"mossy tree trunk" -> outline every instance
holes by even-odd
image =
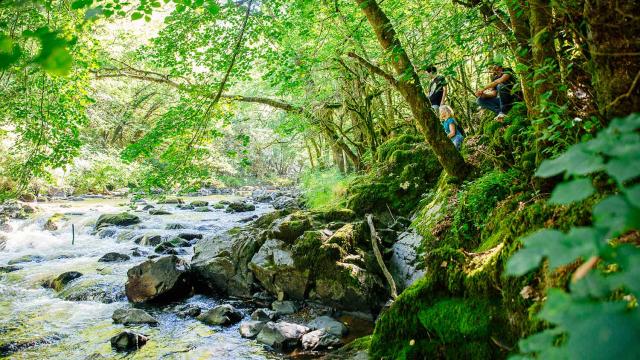
[[[584,11],[588,27],[588,36],[587,40],[591,57],[592,71],[592,79],[596,94],[599,110],[606,122],[617,116],[621,116],[634,112],[640,112],[640,1],[634,0],[585,0]]]
[[[389,60],[397,75],[397,79],[386,76],[388,81],[392,82],[409,105],[413,115],[421,131],[437,157],[440,163],[449,175],[463,179],[468,174],[468,166],[449,138],[445,134],[439,121],[432,109],[430,103],[423,90],[418,76],[408,56],[396,35],[392,23],[375,1],[365,0],[355,0],[367,18],[375,33],[382,48],[389,53]]]

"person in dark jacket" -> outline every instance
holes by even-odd
[[[437,68],[432,65],[428,65],[423,68],[423,70],[427,76],[430,81],[429,86],[426,90],[429,100],[434,110],[437,114],[440,106],[446,103],[447,91],[447,83],[445,77],[437,73]]]

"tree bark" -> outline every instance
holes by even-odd
[[[614,117],[623,116],[633,112],[640,112],[640,1],[634,0],[585,0],[584,12],[588,27],[588,43],[592,66],[592,81],[595,89],[599,111],[607,123]]]
[[[409,105],[413,115],[421,131],[434,152],[440,163],[449,175],[462,179],[468,174],[468,167],[464,160],[451,141],[446,135],[434,113],[431,109],[431,105],[423,90],[418,76],[409,58],[396,35],[393,25],[379,6],[376,1],[368,0],[355,0],[367,18],[375,33],[382,48],[389,53],[390,62],[398,77],[392,80],[385,76],[398,90]]]

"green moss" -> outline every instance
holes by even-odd
[[[339,259],[345,254],[344,250],[335,244],[325,244],[323,241],[324,235],[319,231],[306,231],[296,242],[292,248],[292,252],[295,264],[300,269],[311,269],[319,271],[327,271]]]
[[[140,218],[136,215],[124,212],[126,213],[108,214],[104,214],[99,217],[96,223],[96,230],[104,226],[114,225],[119,226],[126,226],[136,224],[140,222]]]
[[[418,316],[421,323],[429,333],[437,336],[439,341],[445,343],[456,342],[463,339],[468,340],[481,340],[488,339],[491,321],[493,317],[493,309],[486,300],[482,299],[467,300],[465,299],[454,298],[439,301],[427,308],[421,310]]]

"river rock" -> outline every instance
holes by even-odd
[[[124,292],[123,286],[114,279],[111,281],[107,281],[102,277],[87,277],[83,276],[65,286],[63,290],[58,293],[57,297],[69,301],[91,301],[103,303],[111,303],[125,300]]]
[[[0,213],[0,231],[8,232],[12,232],[13,230],[12,226],[8,223],[10,221],[9,220],[8,216],[4,215],[5,214]]]
[[[265,322],[252,320],[251,321],[247,321],[240,324],[239,331],[240,335],[245,338],[253,338],[257,336],[265,325]]]
[[[20,270],[22,268],[15,266],[0,266],[0,274],[4,273],[8,273]]]
[[[279,314],[277,311],[264,308],[259,308],[261,309],[256,309],[251,315],[252,320],[260,321],[264,322],[273,321],[277,320],[279,318]]]
[[[191,245],[191,243],[187,240],[184,239],[180,237],[175,237],[167,241],[169,243],[175,247],[190,247]]]
[[[191,201],[190,205],[194,207],[205,207],[209,205],[208,201],[201,200]]]
[[[49,231],[54,231],[58,230],[59,227],[58,222],[62,219],[64,218],[64,214],[57,213],[49,217],[49,218],[45,223],[43,226],[43,229]]]
[[[190,304],[183,304],[185,305],[180,305],[175,308],[176,315],[183,318],[192,317],[196,317],[201,314],[201,308],[196,305]]]
[[[272,309],[279,315],[287,315],[295,313],[298,309],[298,306],[292,301],[274,301],[272,304]]]
[[[65,285],[76,279],[81,277],[83,274],[79,272],[75,271],[66,272],[61,274],[56,278],[51,280],[44,285],[49,287],[59,292],[65,287]]]
[[[151,209],[147,212],[151,215],[171,215],[172,213],[168,211],[161,209]]]
[[[221,202],[218,203],[216,203],[210,206],[214,209],[224,209],[226,205]]]
[[[155,246],[159,245],[162,241],[162,236],[158,234],[153,233],[149,233],[139,237],[134,240],[135,243],[144,246]]]
[[[419,267],[423,262],[423,257],[419,251],[422,241],[422,237],[414,231],[410,231],[400,234],[398,241],[393,244],[392,249],[393,253],[390,262],[389,270],[395,281],[399,292],[408,287],[416,281],[424,276],[425,270]]]
[[[183,199],[176,197],[169,197],[158,201],[157,203],[160,204],[182,204],[184,203]]]
[[[227,304],[222,304],[224,305],[219,305],[199,315],[197,319],[204,323],[210,325],[220,325],[224,326],[234,324],[240,321],[243,317],[242,313],[231,305]]]
[[[15,200],[9,200],[0,205],[0,216],[7,217],[13,219],[27,219],[31,214],[35,213],[36,209],[31,205],[25,204]]]
[[[234,213],[243,212],[254,211],[256,207],[254,206],[256,205],[247,202],[241,201],[235,201],[230,203],[227,207],[226,212]]]
[[[338,336],[323,329],[312,331],[305,334],[301,338],[303,349],[308,350],[318,350],[334,348],[342,345],[342,341]]]
[[[309,331],[307,327],[293,323],[283,322],[273,323],[275,322],[268,322],[263,327],[257,337],[257,341],[277,349],[286,351],[297,347],[303,335]]]
[[[313,330],[324,330],[329,333],[334,335],[340,337],[347,335],[348,331],[347,327],[341,322],[328,316],[320,316],[311,321],[306,326]]]
[[[108,214],[104,214],[99,217],[94,228],[99,229],[103,227],[111,225],[118,226],[127,226],[136,224],[141,222],[140,218],[136,215],[124,212],[125,213]]]
[[[311,229],[311,222],[309,218],[305,216],[300,216],[297,214],[291,214],[283,218],[276,220],[272,226],[271,233],[274,238],[284,241],[288,243],[292,243],[306,231]]]
[[[178,223],[170,223],[166,225],[165,229],[170,230],[172,230],[185,229],[185,225]]]
[[[105,227],[107,228],[103,228],[98,231],[97,236],[101,239],[110,237],[114,236],[117,232],[117,230],[115,228],[111,227]]]
[[[122,262],[130,260],[130,256],[128,255],[115,252],[109,252],[101,257],[98,261],[99,262]]]
[[[189,241],[196,239],[201,239],[203,238],[203,234],[199,233],[180,233],[178,236],[178,237],[186,240]]]
[[[187,254],[185,250],[181,248],[177,248],[172,242],[166,241],[168,242],[163,242],[156,246],[154,250],[155,252],[159,254],[172,255],[182,255]]]
[[[156,208],[153,206],[154,205],[148,204],[142,207],[142,211],[146,211]]]
[[[25,255],[18,258],[13,259],[8,261],[7,265],[13,265],[21,263],[36,262],[41,262],[45,260],[44,257],[37,255]]]
[[[284,195],[286,196],[281,196],[277,198],[272,202],[272,206],[276,209],[278,210],[282,209],[295,208],[299,208],[300,206],[299,201],[295,198],[288,196]]]
[[[198,207],[193,209],[193,211],[198,212],[212,212],[212,209],[208,207],[204,206],[206,207]]]
[[[130,331],[124,331],[110,339],[111,345],[114,348],[119,351],[129,351],[136,350],[143,346],[147,343],[148,339],[145,335]]]
[[[172,255],[153,260],[149,260],[128,270],[127,274],[128,280],[125,286],[125,291],[128,298],[131,302],[137,303],[170,301],[188,296],[192,293],[192,288],[189,273],[189,265],[183,260],[174,255]]]
[[[277,294],[282,291],[287,297],[298,300],[304,299],[306,289],[309,281],[309,270],[297,268],[294,264],[294,260],[290,248],[285,242],[275,239],[271,239],[266,241],[252,258],[248,266],[262,286],[272,294]]]
[[[115,324],[132,325],[146,324],[151,325],[157,325],[158,321],[144,310],[132,308],[122,308],[114,311],[112,318]]]
[[[266,291],[259,291],[261,292],[257,292],[252,295],[252,300],[256,305],[264,307],[271,307],[272,302],[276,300],[275,297]]]

